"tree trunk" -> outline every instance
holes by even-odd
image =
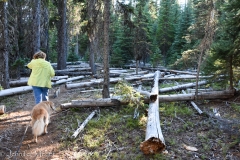
[[[72,100],[72,102],[71,103],[67,103],[61,104],[61,109],[75,108],[80,107],[101,107],[116,106],[120,106],[121,104],[125,104],[125,102],[121,102],[120,100],[116,99],[108,98],[104,98],[106,99],[92,99],[76,100]]]
[[[41,0],[34,0],[33,3],[33,25],[32,29],[33,43],[32,41],[33,45],[33,48],[32,55],[38,51],[40,50],[40,26],[41,20],[40,22],[41,18]]]
[[[109,88],[109,29],[110,13],[110,0],[104,0],[104,58],[103,62],[104,66],[104,77],[103,86],[102,97],[104,98],[108,98],[110,97]]]
[[[140,148],[144,154],[153,154],[158,153],[164,150],[165,148],[165,143],[161,129],[160,125],[159,110],[158,88],[159,72],[159,70],[155,72],[154,84],[150,96],[150,100],[148,112],[147,128],[146,131],[145,141],[140,144]]]
[[[8,49],[9,44],[9,40],[7,26],[8,23],[7,18],[7,3],[2,1],[0,1],[0,38],[0,73],[1,77],[0,78],[0,89],[2,86],[5,90],[6,89],[10,87],[9,84],[9,47]]]
[[[220,91],[206,92],[198,93],[198,99],[201,100],[218,99],[225,99],[233,97],[235,93],[235,91],[231,90],[230,91],[226,90],[227,91]],[[159,95],[158,97],[160,102],[169,102],[180,101],[197,100],[195,94],[195,93],[193,94],[182,94],[166,95]]]
[[[57,65],[57,69],[61,70],[62,69],[66,69],[67,53],[67,47],[68,43],[67,38],[67,25],[66,6],[67,4],[66,0],[62,0],[57,2],[58,4],[58,10],[59,20],[57,24],[58,37],[57,46],[58,54]]]
[[[67,84],[65,85],[66,89],[80,88],[85,87],[89,87],[101,84],[103,84],[104,80],[102,79],[96,79],[98,80],[93,80],[90,82],[85,82],[77,83]],[[110,83],[116,83],[121,80],[123,79],[121,78],[111,78],[110,81]]]
[[[180,90],[192,87],[195,87],[196,85],[196,83],[186,83],[188,84],[184,84],[176,86],[171,87],[163,88],[158,91],[161,93],[166,93],[164,92],[175,91]],[[199,85],[203,85],[207,84],[207,81],[202,81],[197,84]]]
[[[6,96],[13,95],[26,92],[29,91],[33,90],[32,89],[32,87],[30,86],[25,86],[21,87],[18,87],[9,89],[5,89],[0,91],[0,97]],[[80,77],[75,77],[66,79],[62,79],[58,81],[54,82],[52,82],[52,86],[64,83],[71,81],[78,80],[84,78],[84,76],[78,76]]]
[[[5,105],[0,105],[0,115],[4,114],[5,112]],[[0,1],[0,3],[1,3],[1,2]]]

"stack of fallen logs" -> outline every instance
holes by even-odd
[[[140,144],[140,148],[144,154],[153,154],[162,152],[165,148],[165,142],[162,133],[160,125],[159,106],[159,102],[183,101],[190,101],[194,108],[201,114],[202,112],[193,101],[197,99],[200,100],[212,99],[221,98],[229,98],[234,96],[234,91],[222,91],[200,92],[196,97],[195,93],[187,93],[182,90],[183,94],[163,95],[158,94],[161,93],[185,89],[191,87],[195,87],[197,83],[191,83],[183,85],[180,85],[168,88],[158,89],[158,84],[161,79],[161,73],[157,70],[154,75],[154,85],[151,92],[144,91],[138,90],[137,91],[144,95],[144,102],[149,103],[148,116],[147,126],[145,140]],[[93,99],[73,100],[69,103],[61,104],[61,109],[64,110],[69,108],[82,107],[90,107],[113,106],[118,106],[128,104],[128,102],[122,100],[121,97],[115,97],[113,98],[97,99]],[[80,132],[89,120],[93,117],[96,112],[96,110],[91,113],[91,114],[78,129],[74,132],[73,137],[76,137]],[[76,85],[71,84],[67,84],[66,88],[70,89],[72,88],[86,86],[84,81],[84,83],[79,83]],[[207,84],[207,81],[200,81],[198,85],[202,85]],[[101,84],[101,81],[97,82]]]
[[[124,78],[110,78],[110,83],[116,83],[123,79],[127,81],[131,82],[141,81],[141,82],[154,80],[154,85],[151,92],[139,90],[135,90],[144,95],[144,102],[149,104],[148,115],[148,119],[146,132],[145,141],[140,144],[140,148],[144,154],[152,154],[162,152],[165,148],[165,142],[161,131],[160,124],[160,120],[158,108],[159,108],[159,102],[186,101],[190,101],[194,108],[201,114],[202,112],[193,101],[197,99],[198,100],[220,99],[229,98],[235,95],[233,90],[202,92],[200,92],[196,95],[194,90],[193,93],[187,93],[183,90],[182,94],[160,95],[158,93],[163,93],[171,91],[179,91],[189,88],[194,88],[196,85],[196,83],[192,83],[159,89],[158,90],[158,85],[159,81],[168,80],[173,80],[181,78],[186,79],[193,79],[197,77],[194,75],[190,75],[182,77],[180,76],[163,76],[162,72],[157,71],[154,73],[150,73],[143,71],[144,76],[130,74],[126,72],[121,72],[121,76],[125,74]],[[98,99],[93,99],[73,100],[69,103],[61,104],[61,109],[64,110],[68,108],[82,107],[86,107],[117,106],[128,104],[128,102],[122,100],[121,97],[116,97],[112,98]],[[103,83],[103,79],[94,79],[87,82],[75,83],[66,83],[76,80],[83,79],[85,76],[81,76],[70,78],[63,76],[56,76],[52,81],[53,85],[61,84],[65,84],[65,89],[82,88],[96,85],[98,86]],[[23,87],[18,87],[4,90],[0,91],[0,97],[5,96],[21,93],[32,90],[32,86],[21,86]],[[95,115],[97,111],[95,109],[83,123],[76,131],[73,135],[75,138],[81,131],[91,118]],[[0,114],[4,114],[5,110],[5,106],[0,106]],[[198,86],[207,84],[207,81],[203,81],[198,82]],[[109,72],[111,72],[114,74],[119,73],[119,71],[113,70]],[[57,97],[60,91],[57,89],[55,96]],[[22,83],[26,83],[28,79],[24,79]],[[15,82],[11,82],[13,86]],[[202,78],[209,78],[207,77],[199,77]]]

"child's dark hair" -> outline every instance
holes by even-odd
[[[40,51],[36,52],[33,56],[33,59],[39,59],[40,58],[45,59],[46,58],[46,54],[44,52]]]

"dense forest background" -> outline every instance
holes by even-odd
[[[238,84],[240,73],[240,49],[240,0],[187,0],[179,2],[178,0],[63,0],[0,0],[0,85],[4,88],[9,88],[9,80],[20,78],[21,69],[29,62],[36,51],[41,50],[47,54],[48,61],[52,63],[57,63],[57,69],[66,69],[66,62],[72,62],[80,60],[88,61],[91,67],[92,74],[96,74],[96,68],[95,63],[106,63],[104,55],[106,53],[109,58],[109,67],[122,67],[126,64],[131,63],[133,59],[137,64],[143,66],[150,62],[152,67],[162,66],[174,69],[193,69],[202,74],[214,75],[215,79],[224,75],[224,85],[231,89]],[[109,12],[105,12],[108,5],[109,7]]]

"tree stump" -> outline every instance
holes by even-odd
[[[0,105],[0,115],[4,114],[5,112],[5,105]]]

